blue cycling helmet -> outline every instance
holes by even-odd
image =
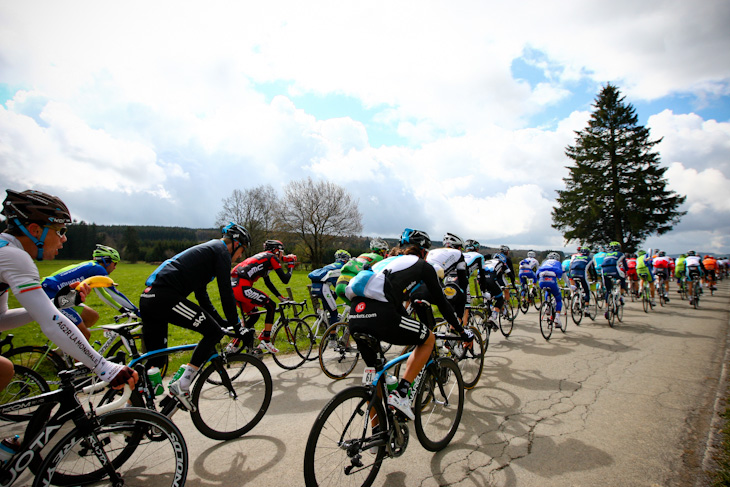
[[[401,236],[400,243],[401,246],[411,245],[415,245],[423,249],[429,249],[431,246],[431,242],[430,238],[427,233],[423,231],[406,228],[403,232]]]

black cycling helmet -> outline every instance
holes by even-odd
[[[70,213],[66,205],[57,197],[40,191],[28,190],[21,192],[7,190],[7,197],[3,203],[2,214],[6,217],[8,229],[17,228],[37,246],[37,260],[43,260],[43,247],[49,229],[47,225],[56,224],[66,225],[72,222]],[[36,238],[27,230],[26,226],[35,223],[44,227],[40,238]]]
[[[7,190],[7,196],[3,204],[2,214],[8,219],[8,225],[20,226],[32,223],[36,223],[40,225],[57,224],[68,224],[72,221],[69,210],[63,202],[56,196],[33,190],[28,190],[21,192],[11,190]]]
[[[226,226],[222,228],[222,235],[229,238],[234,242],[237,242],[247,248],[250,245],[251,239],[249,232],[243,227],[233,222],[229,222]],[[235,245],[234,250],[235,252]]]
[[[400,243],[401,246],[411,245],[415,245],[423,249],[429,249],[431,246],[431,242],[430,238],[427,233],[423,231],[406,228],[403,232],[401,236]]]
[[[499,250],[503,253],[508,253],[510,250],[510,248],[506,245],[501,245]]]
[[[695,256],[696,254],[697,253],[693,250],[690,250],[687,252],[687,256]]]
[[[284,251],[284,246],[282,242],[277,240],[269,239],[271,240],[266,240],[263,245],[264,250],[267,251]]]

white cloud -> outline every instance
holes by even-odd
[[[727,195],[730,184],[730,178],[725,177],[719,170],[710,168],[700,172],[692,168],[686,168],[680,163],[676,162],[671,164],[665,175],[669,183],[669,187],[679,193],[687,196],[687,203],[690,217],[710,209],[721,212],[727,212],[730,217],[730,199]]]

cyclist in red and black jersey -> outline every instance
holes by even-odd
[[[246,315],[258,306],[266,309],[264,329],[258,339],[260,340],[259,349],[273,353],[279,352],[270,341],[270,336],[277,304],[266,294],[252,286],[259,278],[263,278],[264,282],[269,290],[281,301],[286,300],[273,284],[268,275],[272,270],[276,272],[282,283],[286,284],[290,281],[293,269],[296,263],[296,256],[292,254],[284,256],[284,245],[279,240],[268,240],[263,244],[264,251],[246,259],[235,267],[231,273],[231,282],[234,296],[246,322],[246,327],[252,328],[259,316],[255,315],[250,319],[246,319]],[[288,271],[284,272],[282,262],[287,262]]]

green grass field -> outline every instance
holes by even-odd
[[[144,283],[148,276],[155,270],[156,266],[143,263],[130,264],[122,262],[111,276],[118,285],[117,289],[130,299],[134,304],[138,305],[140,295],[145,287]],[[286,285],[281,283],[275,273],[270,274],[272,281],[279,291],[286,295],[286,288],[290,286],[295,300],[300,301],[307,299],[310,311],[311,307],[307,287],[310,282],[305,271],[295,270],[290,282]],[[47,341],[38,324],[34,322],[9,331],[14,336],[13,343],[15,347],[26,345],[42,345]],[[93,290],[85,303],[101,314],[96,325],[114,323],[113,317],[119,312],[101,301]],[[168,342],[170,346],[193,343],[197,343],[202,335],[176,326],[170,324],[168,330],[169,335]],[[41,277],[47,276],[61,268],[75,263],[74,261],[42,261],[37,263]],[[209,283],[207,290],[214,305],[221,313],[220,298],[217,282]],[[188,361],[191,352],[176,357],[172,357],[170,370],[176,370],[177,366]],[[92,330],[91,344],[96,340],[103,342],[104,338],[101,330],[97,330],[95,326]],[[11,293],[9,301],[10,308],[16,308],[21,306]],[[259,282],[262,291],[271,294],[264,284]],[[257,330],[261,330],[263,326],[263,318],[256,325]],[[194,301],[194,295],[189,298]]]

